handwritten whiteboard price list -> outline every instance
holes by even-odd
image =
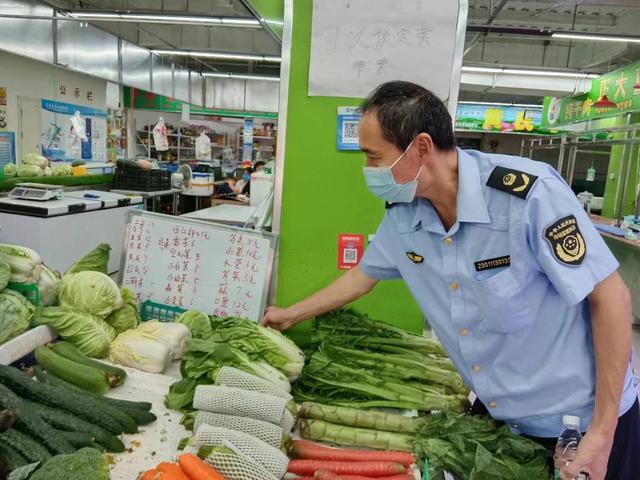
[[[220,317],[231,316],[259,320],[263,313],[267,287],[266,283],[272,260],[272,239],[259,233],[216,225],[212,226],[198,222],[171,220],[143,212],[134,212],[129,225],[123,280],[123,285],[135,292],[138,304],[148,300],[170,306],[198,310]]]

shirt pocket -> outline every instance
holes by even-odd
[[[530,326],[534,318],[534,312],[520,283],[515,277],[511,267],[507,267],[488,277],[482,276],[474,281],[475,295],[481,317],[481,327],[490,332],[505,334],[513,334],[523,330]]]

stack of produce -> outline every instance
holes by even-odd
[[[439,343],[375,321],[351,311],[339,310],[315,319],[312,343],[315,349],[293,390],[295,401],[313,401],[327,404],[366,408],[382,407],[426,411],[463,411],[467,403],[467,389]]]
[[[191,454],[182,454],[178,459],[177,463],[162,462],[154,469],[148,471],[140,475],[139,480],[225,480],[225,478],[195,455]]]
[[[125,288],[120,289],[111,278],[107,275],[110,249],[109,244],[100,244],[68,269],[60,281],[56,283],[57,295],[45,288],[41,288],[41,299],[50,297],[52,301],[41,302],[41,306],[46,307],[37,311],[34,318],[36,325],[47,325],[55,329],[60,336],[75,346],[84,354],[94,358],[103,358],[107,355],[112,341],[121,333],[136,327],[140,321],[140,317],[133,293]],[[47,268],[43,266],[41,280],[46,277]],[[45,285],[54,284],[50,279]],[[57,301],[59,306],[50,306]]]
[[[33,462],[48,462],[42,468],[43,476],[34,478],[102,478],[89,475],[82,477],[62,475],[53,477],[48,475],[55,471],[63,472],[67,465],[80,465],[86,460],[92,465],[92,472],[102,471],[101,461],[88,461],[91,452],[77,452],[88,457],[76,464],[78,457],[60,458],[52,456],[71,454],[85,447],[103,451],[122,452],[126,448],[117,436],[123,433],[136,433],[139,426],[155,420],[155,416],[150,412],[151,404],[143,402],[132,402],[107,398],[79,387],[37,367],[37,382],[24,372],[10,366],[0,366],[0,410],[5,409],[13,413],[16,420],[13,428],[0,434],[0,459],[12,470]],[[40,349],[35,353],[38,360],[58,374],[77,380],[81,375],[70,370],[74,369],[88,371],[84,368],[88,359],[69,364],[59,358],[67,358],[50,349]],[[110,375],[105,364],[100,369],[92,367],[108,381],[117,375]],[[83,379],[83,387],[93,389],[99,382]]]
[[[195,390],[198,385],[208,385],[215,382],[221,369],[226,366],[235,368],[256,376],[274,384],[281,390],[290,391],[290,382],[298,377],[304,363],[304,355],[298,347],[279,332],[262,326],[249,320],[230,318],[225,319],[211,318],[202,312],[189,311],[181,315],[175,322],[189,326],[193,337],[188,343],[181,367],[183,379],[172,385],[166,399],[167,407],[178,410],[189,409],[192,403]]]
[[[180,359],[184,354],[187,340],[191,337],[191,332],[187,326],[177,323],[164,323],[157,321],[148,321],[141,324],[136,328],[121,333],[112,343],[110,353],[110,359],[118,364],[132,367],[144,371],[154,373],[162,373],[173,360]],[[135,300],[133,300],[130,308],[135,311]]]
[[[17,168],[17,177],[29,177],[52,176],[52,171],[49,165],[49,161],[43,156],[33,153],[26,153],[23,158],[21,166]]]

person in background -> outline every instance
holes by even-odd
[[[218,186],[216,190],[215,197],[220,198],[224,197],[227,198],[235,198],[236,195],[235,190],[234,191],[237,181],[233,176],[228,176],[224,178],[224,183]]]
[[[242,165],[242,175],[237,181],[235,186],[234,191],[237,195],[241,195],[250,196],[250,180],[253,170],[250,164]]]
[[[265,163],[264,161],[258,161],[254,164],[253,169],[256,172],[262,172],[264,171]]]
[[[638,480],[640,471],[640,411],[631,368],[632,340],[630,294],[619,274],[617,261],[565,181],[552,166],[524,158],[456,149],[451,117],[442,101],[421,86],[400,81],[382,84],[361,107],[360,146],[366,157],[363,177],[372,193],[391,204],[360,264],[311,297],[287,308],[268,307],[262,323],[283,331],[304,320],[345,305],[369,293],[380,280],[403,278],[468,387],[479,396],[473,409],[505,422],[514,433],[525,434],[553,451],[565,415],[579,415],[584,436],[574,460],[560,467],[562,480],[574,479],[583,471],[593,480]]]

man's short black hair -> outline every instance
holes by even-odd
[[[255,169],[261,166],[265,166],[267,164],[263,161],[257,161],[253,166],[254,170]]]
[[[420,133],[428,133],[439,150],[451,150],[455,148],[455,140],[451,117],[442,101],[427,89],[413,83],[402,81],[392,81],[381,85],[361,104],[360,111],[364,114],[371,111],[375,113],[386,140],[392,143],[401,150],[405,150]]]

